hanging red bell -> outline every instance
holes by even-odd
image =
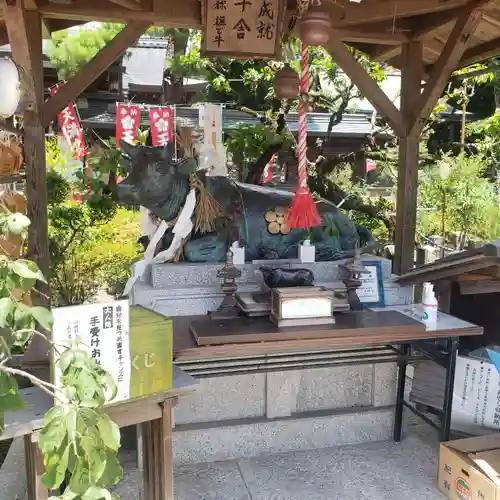
[[[276,73],[274,85],[275,93],[277,99],[296,99],[299,93],[299,76],[297,72],[291,68],[289,64],[286,64],[283,68]]]
[[[312,5],[302,15],[299,22],[300,39],[307,45],[316,46],[324,45],[328,42],[332,25],[330,16],[322,5]]]

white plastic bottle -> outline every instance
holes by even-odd
[[[422,303],[423,307],[423,311],[422,320],[427,324],[435,324],[437,321],[438,303],[431,283],[424,283],[423,294],[423,299]]]

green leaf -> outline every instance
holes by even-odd
[[[36,321],[46,330],[51,330],[53,325],[53,316],[51,311],[43,307],[36,306],[31,308],[29,311]]]
[[[79,495],[75,493],[68,487],[67,487],[64,492],[62,496],[55,497],[54,500],[75,500],[78,496]]]
[[[45,463],[46,471],[42,478],[44,485],[49,489],[54,489],[60,486],[63,481],[64,481],[68,467],[70,449],[70,445],[66,437],[59,448],[56,452],[53,452],[45,457]]]
[[[4,416],[5,416],[4,412],[0,407],[0,434],[2,434],[4,430],[5,426],[5,421]]]
[[[16,330],[31,330],[35,327],[35,323],[31,314],[31,308],[23,303],[17,302],[14,312],[14,323]],[[24,337],[24,343],[28,340],[30,333],[27,333]],[[23,341],[23,339],[16,336],[16,340]]]
[[[5,411],[5,410],[12,411],[18,411],[26,408],[26,405],[24,401],[18,393],[13,394],[7,394],[0,397],[0,408]]]
[[[14,307],[14,300],[10,297],[7,297],[0,299],[0,327],[8,327],[8,320],[9,316],[12,312]]]
[[[44,426],[47,426],[52,423],[53,420],[58,419],[63,419],[65,415],[65,410],[64,406],[60,405],[56,405],[54,406],[48,410],[44,417]]]
[[[89,470],[87,465],[80,459],[77,463],[76,468],[72,472],[72,473],[69,485],[70,489],[81,496],[90,488],[91,484],[90,479],[90,475]]]
[[[56,364],[63,374],[67,371],[68,368],[74,360],[74,351],[71,349],[66,349],[61,355],[57,361]]]
[[[123,469],[115,453],[110,451],[107,452],[105,463],[105,468],[100,481],[99,480],[99,485],[103,486],[110,485],[116,485],[122,480],[123,476]]]
[[[113,500],[111,493],[107,490],[103,488],[95,487],[90,487],[85,493],[82,497],[82,500]]]
[[[47,412],[44,419],[44,425],[39,434],[39,445],[44,455],[58,450],[62,443],[69,433],[69,426],[72,420],[73,416],[71,411],[67,411],[67,408],[62,405],[57,405]]]
[[[16,394],[18,389],[18,385],[15,377],[8,373],[0,372],[0,396],[4,396],[10,394]]]
[[[30,279],[36,279],[46,283],[46,281],[42,273],[38,269],[34,271],[29,268],[34,266],[32,262],[21,259],[17,260],[9,263],[10,269],[19,276],[23,278]]]
[[[120,431],[118,425],[110,419],[108,415],[102,415],[97,425],[101,435],[102,440],[107,447],[114,451],[118,450],[120,446],[120,439],[121,441]]]

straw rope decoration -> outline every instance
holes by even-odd
[[[317,208],[307,184],[307,169],[308,165],[307,154],[307,116],[309,108],[309,90],[311,77],[309,67],[309,48],[305,43],[301,42],[301,70],[299,90],[300,94],[299,98],[298,119],[298,148],[297,152],[298,160],[298,179],[299,183],[290,207],[288,212],[287,221],[290,228],[308,228],[320,225],[321,221]]]
[[[321,224],[321,219],[318,213],[317,208],[307,184],[307,115],[309,108],[310,71],[309,68],[309,48],[305,43],[301,42],[301,66],[299,90],[300,95],[299,100],[298,118],[299,122],[297,154],[298,160],[298,186],[289,209],[287,217],[287,223],[290,228],[310,228]],[[298,0],[297,17],[300,18],[303,13],[309,8],[309,0]]]

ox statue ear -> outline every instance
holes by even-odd
[[[178,171],[184,175],[188,176],[196,172],[197,170],[198,163],[197,162],[194,158],[186,158],[178,163],[176,166],[177,171]]]
[[[159,148],[158,149],[161,160],[165,161],[169,163],[172,163],[174,151],[174,148],[173,141],[169,142],[164,146]]]
[[[132,160],[136,157],[139,152],[139,146],[134,145],[127,142],[123,140],[120,140],[120,149],[122,153],[123,154],[128,155]]]

